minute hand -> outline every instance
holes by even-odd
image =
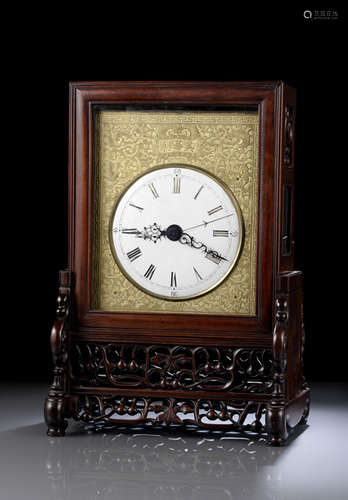
[[[186,228],[182,231],[185,232],[192,229],[196,229],[194,228],[205,226],[214,222],[231,216],[235,214],[232,213],[215,219],[208,222],[203,221],[203,223],[198,225],[187,228]]]

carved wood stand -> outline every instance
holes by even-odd
[[[69,418],[87,423],[109,425],[192,425],[208,429],[223,429],[246,433],[267,434],[269,444],[277,446],[286,444],[291,429],[306,422],[309,411],[309,389],[302,374],[304,337],[302,305],[302,274],[297,271],[279,274],[276,280],[276,297],[274,307],[274,327],[269,336],[269,346],[244,346],[232,341],[229,345],[216,347],[198,345],[132,344],[116,341],[88,341],[74,331],[72,308],[72,273],[68,270],[60,271],[60,284],[57,302],[57,317],[51,332],[51,347],[53,359],[53,379],[45,404],[45,417],[49,436],[64,436]]]

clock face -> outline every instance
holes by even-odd
[[[243,224],[240,209],[235,198],[228,188],[218,179],[202,169],[187,165],[171,164],[153,169],[145,173],[131,184],[117,201],[110,220],[110,243],[113,255],[120,269],[130,281],[145,292],[160,298],[172,300],[184,300],[194,298],[211,290],[220,284],[232,270],[240,254],[243,237]]]

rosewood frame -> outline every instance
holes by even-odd
[[[243,431],[243,414],[257,402],[265,407],[254,411],[266,414],[266,423],[262,429],[268,433],[270,444],[285,444],[288,435],[287,426],[292,426],[308,414],[309,391],[302,377],[302,354],[303,346],[301,273],[293,271],[294,130],[296,106],[294,89],[281,82],[83,82],[70,83],[69,163],[69,243],[68,270],[61,272],[57,316],[51,337],[54,366],[54,380],[46,401],[45,412],[50,435],[63,435],[67,417],[91,421],[110,421],[104,411],[107,406],[114,415],[121,415],[125,407],[130,417],[134,410],[142,422],[184,423],[177,413],[192,413],[195,417],[189,421],[208,426],[200,417],[206,407],[206,417],[215,426],[215,420],[229,421],[225,426],[233,426],[233,417],[242,401],[247,406],[241,410],[239,428]],[[118,313],[91,309],[92,244],[93,230],[93,115],[95,106],[128,105],[205,106],[253,106],[258,108],[260,128],[259,141],[259,199],[257,283],[257,310],[255,316],[218,316],[152,313]],[[273,367],[271,393],[232,392],[209,390],[180,390],[174,386],[168,389],[168,374],[162,370],[161,375],[164,385],[156,388],[114,385],[106,358],[107,346],[112,346],[121,363],[122,354],[117,345],[132,346],[173,346],[205,349],[208,357],[217,367],[216,357],[225,356],[228,349],[249,349],[250,359],[252,350],[263,349],[272,352]],[[72,347],[80,343],[95,346],[104,353],[104,378],[110,376],[105,386],[96,384],[100,371],[89,372],[93,383],[81,385],[72,369]],[[163,398],[161,419],[149,417],[158,398]],[[133,362],[141,370],[135,355],[124,364]],[[208,406],[198,406],[202,399],[209,401]],[[254,424],[253,430],[261,430],[261,424]],[[193,372],[193,377],[199,385],[199,376]]]

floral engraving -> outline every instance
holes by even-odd
[[[109,311],[168,312],[238,315],[254,315],[256,310],[256,262],[258,187],[258,115],[253,112],[228,112],[120,111],[102,111],[96,115],[95,140],[95,208],[93,292],[93,307]],[[189,301],[167,301],[151,296],[134,286],[122,273],[113,259],[109,243],[109,221],[115,202],[126,187],[138,176],[153,167],[170,163],[188,164],[200,167],[217,176],[231,188],[241,208],[245,227],[245,236],[242,255],[233,271],[221,285],[211,293],[206,294]]]

